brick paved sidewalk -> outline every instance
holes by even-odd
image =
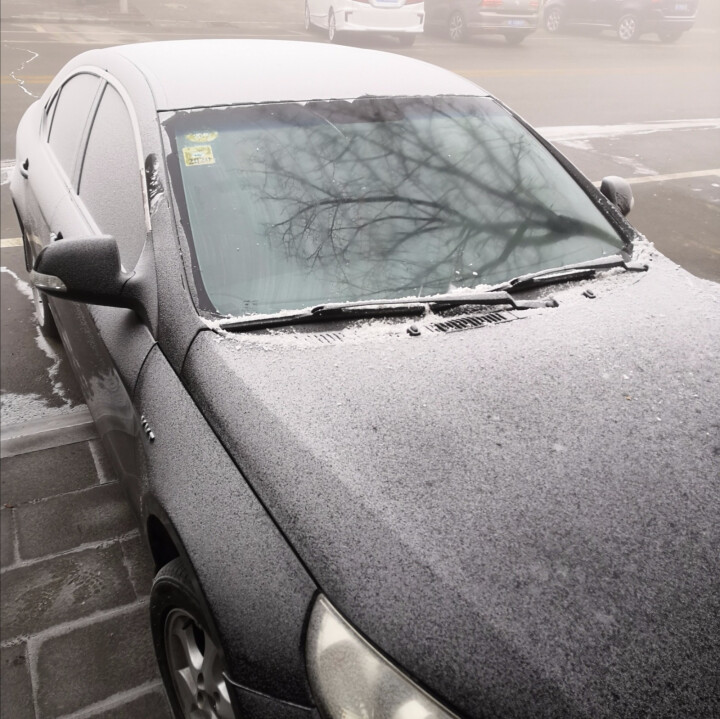
[[[152,579],[152,564],[127,501],[112,475],[98,439],[89,439],[0,459],[0,574],[0,648],[1,656],[0,719],[170,719],[153,652],[148,619],[148,597]],[[46,444],[52,444],[52,431]]]

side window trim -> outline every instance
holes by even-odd
[[[87,142],[90,125],[90,118],[94,116],[105,83],[100,82],[91,105],[89,114],[80,137],[80,142],[73,170],[72,176],[68,176],[65,170],[62,166],[49,145],[56,113],[59,98],[65,86],[74,78],[80,75],[93,75],[103,80],[102,73],[95,68],[89,67],[84,67],[76,69],[64,79],[47,105],[51,116],[45,116],[48,123],[47,131],[44,138],[49,153],[61,177],[63,177],[73,194],[77,194],[79,180],[80,158],[84,153],[84,148]]]
[[[41,138],[45,143],[49,143],[49,136],[55,109],[57,106],[57,101],[60,91],[59,87],[51,96],[44,106],[44,112],[41,130]]]
[[[106,81],[101,83],[100,89],[91,108],[83,135],[80,144],[78,155],[77,180],[75,188],[75,194],[79,196],[81,183],[90,136],[92,132],[100,105],[104,96],[109,83]]]
[[[146,233],[151,233],[151,226],[148,191],[145,179],[145,164],[141,140],[140,127],[129,96],[125,88],[110,75],[102,70],[93,68],[93,72],[105,81],[101,86],[90,115],[92,122],[88,122],[83,138],[78,156],[80,161],[77,175],[78,179],[76,187],[79,190],[89,140],[101,100],[108,85],[112,86],[122,100],[131,122],[136,154],[136,167],[143,200],[143,207]],[[91,217],[81,201],[86,216]]]

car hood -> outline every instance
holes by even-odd
[[[212,332],[200,333],[186,359],[184,378],[204,413],[323,591],[349,621],[421,683],[465,717],[709,715],[716,709],[720,627],[720,498],[720,285],[695,278],[657,255],[648,273],[611,272],[596,281],[553,288],[560,307],[503,314],[475,329],[442,332],[421,323],[418,337],[405,332],[410,323],[352,322],[340,332],[318,324],[308,333],[288,331],[220,337]],[[582,295],[591,286],[595,298]]]

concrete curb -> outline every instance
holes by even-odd
[[[21,424],[5,426],[0,433],[0,459],[8,458],[27,453],[61,446],[67,444],[94,439],[98,437],[92,417],[86,407],[80,409],[54,416]]]

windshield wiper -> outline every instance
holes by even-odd
[[[422,315],[435,309],[445,309],[465,305],[480,305],[484,306],[509,305],[513,309],[520,310],[558,306],[553,299],[535,300],[517,300],[505,291],[491,291],[493,292],[452,293],[411,298],[393,299],[364,300],[342,303],[326,303],[294,314],[276,315],[230,321],[220,325],[221,329],[232,331],[245,331],[337,319],[365,317],[376,317],[392,315]]]
[[[632,272],[643,272],[649,269],[648,264],[637,262],[629,262],[616,257],[608,257],[568,265],[558,268],[548,269],[516,277],[491,288],[489,292],[503,292],[512,293],[546,285],[594,278],[599,271],[620,267]]]

